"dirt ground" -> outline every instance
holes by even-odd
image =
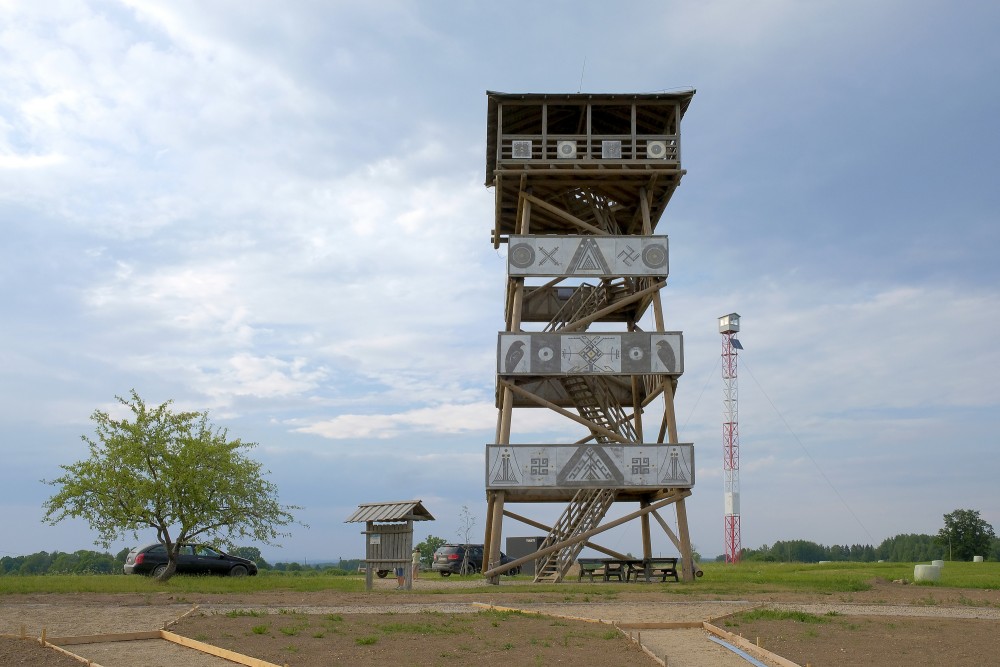
[[[421,580],[415,593],[378,590],[368,593],[260,593],[231,596],[186,594],[181,600],[166,593],[151,595],[37,595],[0,597],[0,634],[17,634],[23,624],[27,635],[37,637],[43,623],[49,637],[153,630],[175,621],[168,629],[179,634],[281,665],[304,667],[334,665],[452,665],[501,661],[510,665],[661,665],[634,641],[673,667],[699,667],[748,664],[733,653],[708,641],[705,631],[637,629],[637,624],[708,620],[801,665],[878,665],[885,667],[924,665],[995,665],[1000,627],[1000,592],[901,585],[875,580],[870,591],[824,595],[793,593],[748,596],[740,601],[672,594],[671,589],[613,583],[594,583],[594,593],[527,593],[516,585],[459,587],[450,582]],[[0,665],[78,667],[81,663],[27,640],[0,639]],[[102,653],[84,656],[107,667],[141,662]],[[746,620],[741,613],[763,607],[783,613],[788,618]],[[545,615],[537,616],[486,610],[481,606],[490,604]],[[141,665],[178,664],[164,654],[163,662],[143,657]],[[139,642],[117,642],[115,650],[138,649]],[[573,619],[617,621],[625,631],[608,624]],[[85,655],[78,645],[66,647]]]

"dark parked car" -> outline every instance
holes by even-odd
[[[257,565],[253,561],[227,554],[208,546],[195,544],[185,544],[180,546],[177,563],[176,572],[180,574],[215,574],[233,576],[252,576],[258,573]],[[127,556],[124,566],[124,574],[147,574],[157,577],[166,569],[168,558],[165,546],[161,543],[153,543],[140,547],[133,548]]]
[[[471,574],[481,571],[483,561],[484,545],[480,544],[459,545],[449,544],[440,547],[435,551],[432,561],[432,569],[445,577],[449,576],[453,573],[460,574]],[[505,564],[514,560],[501,552],[501,563]],[[521,571],[518,567],[506,572],[507,575],[516,575]]]

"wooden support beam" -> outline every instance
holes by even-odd
[[[544,531],[547,533],[551,532],[552,528],[542,523],[524,517],[508,510],[504,510],[503,515],[512,518],[526,524]],[[584,546],[608,555],[613,558],[625,560],[630,557],[627,555],[588,541],[584,543]]]
[[[647,193],[647,188],[641,188],[639,197],[640,201],[640,209],[642,220],[643,235],[652,235],[652,225],[650,209],[649,197]]]
[[[519,196],[525,200],[533,203],[542,209],[553,214],[571,224],[582,229],[598,235],[607,235],[608,232],[581,220],[575,216],[543,200],[523,192]]]
[[[631,376],[631,390],[633,402],[633,411],[632,416],[633,426],[636,433],[636,439],[639,443],[644,441],[643,432],[642,413],[641,398],[640,400],[641,393],[640,382],[643,380],[637,376]]]
[[[678,443],[678,433],[676,423],[676,418],[674,400],[673,386],[669,377],[665,376],[662,384],[663,390],[662,392],[664,400],[664,416],[667,422],[667,432],[670,439],[666,442],[674,443]]]
[[[646,396],[641,403],[642,408],[646,407],[662,394],[663,388],[662,384],[658,384],[655,390]],[[616,426],[624,422],[634,420],[635,412],[626,415],[620,419],[613,420],[612,424]],[[574,442],[574,444],[585,444],[596,437],[592,434]],[[664,443],[663,434],[666,428],[664,420],[657,443]],[[644,441],[643,435],[639,432],[639,442]]]
[[[567,324],[558,330],[567,332],[585,328],[590,324],[605,317],[610,314],[623,309],[626,306],[653,295],[666,286],[666,282],[657,282],[652,286],[637,292],[619,301],[612,305],[595,312],[588,316]]]
[[[521,197],[518,204],[519,208],[518,226],[517,230],[519,234],[526,235],[530,233],[530,226],[531,208],[532,200],[535,199],[530,193],[530,189],[525,189],[526,179],[522,175],[521,188]]]
[[[509,444],[510,440],[511,422],[513,410],[513,398],[512,391],[513,385],[499,380],[501,395],[501,407],[498,417],[496,433],[496,444]]]
[[[675,494],[641,509],[573,537],[567,540],[557,543],[528,555],[494,568],[483,574],[488,577],[495,577],[523,564],[567,547],[589,539],[589,538],[655,510],[679,501],[691,493],[685,490]]]
[[[524,301],[530,301],[545,293],[544,290],[555,286],[564,281],[567,277],[561,276],[553,279],[544,284],[533,289],[531,293],[524,296]]]
[[[490,548],[489,552],[484,551],[484,561],[482,565],[484,570],[486,570],[495,563],[500,563],[500,541],[502,533],[502,517],[505,495],[503,491],[496,491],[493,505],[491,533],[490,540]],[[495,585],[499,585],[499,573],[490,574],[484,571],[484,575],[487,576],[489,583]]]
[[[494,176],[495,208],[495,220],[492,240],[495,249],[499,249],[501,242],[501,235],[500,230],[502,215],[502,173],[496,172]]]
[[[490,553],[492,542],[492,524],[494,519],[493,512],[496,499],[495,491],[487,491],[487,500],[486,521],[484,541],[484,554]]]
[[[517,225],[519,225],[523,218],[523,207],[524,201],[522,197],[525,193],[527,186],[527,174],[522,173],[520,176],[518,188],[519,194],[517,204],[517,208],[514,219],[515,223],[515,231]],[[503,198],[502,195],[502,191],[496,190],[498,208]],[[499,225],[500,216],[497,216],[497,224]]]
[[[649,513],[642,515],[640,518],[642,545],[644,559],[650,559],[652,555],[651,537],[650,532]],[[644,508],[649,506],[649,501],[645,499],[640,501],[640,508]]]
[[[683,579],[690,582],[694,580],[696,573],[696,565],[694,561],[690,539],[689,530],[686,512],[686,505],[683,498],[677,502],[676,511],[678,526],[678,535],[681,545],[680,551],[683,561]]]
[[[680,551],[681,547],[680,542],[676,535],[659,513],[655,511],[650,513],[657,521],[667,536],[677,549]]]

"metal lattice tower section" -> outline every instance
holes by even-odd
[[[738,378],[737,367],[738,351],[742,346],[735,336],[739,329],[739,314],[733,313],[719,318],[720,333],[723,337],[722,366],[723,390],[723,458],[725,482],[724,497],[725,508],[724,525],[725,556],[727,563],[739,563],[741,552],[741,524],[740,505],[738,403]]]

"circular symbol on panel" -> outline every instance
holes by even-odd
[[[568,141],[559,141],[557,144],[557,149],[559,156],[564,158],[575,157],[576,153],[576,142],[567,140]]]
[[[532,265],[535,260],[535,251],[529,244],[523,243],[519,243],[510,248],[509,253],[510,263],[515,267],[524,269]]]
[[[551,360],[554,356],[554,350],[550,347],[542,347],[537,351],[537,355],[540,361],[547,362]]]
[[[642,252],[642,258],[643,262],[647,267],[655,269],[665,266],[667,262],[667,254],[665,246],[661,245],[647,245]]]
[[[628,355],[631,360],[637,362],[642,360],[644,356],[644,352],[642,348],[638,347],[631,347],[628,351]]]

